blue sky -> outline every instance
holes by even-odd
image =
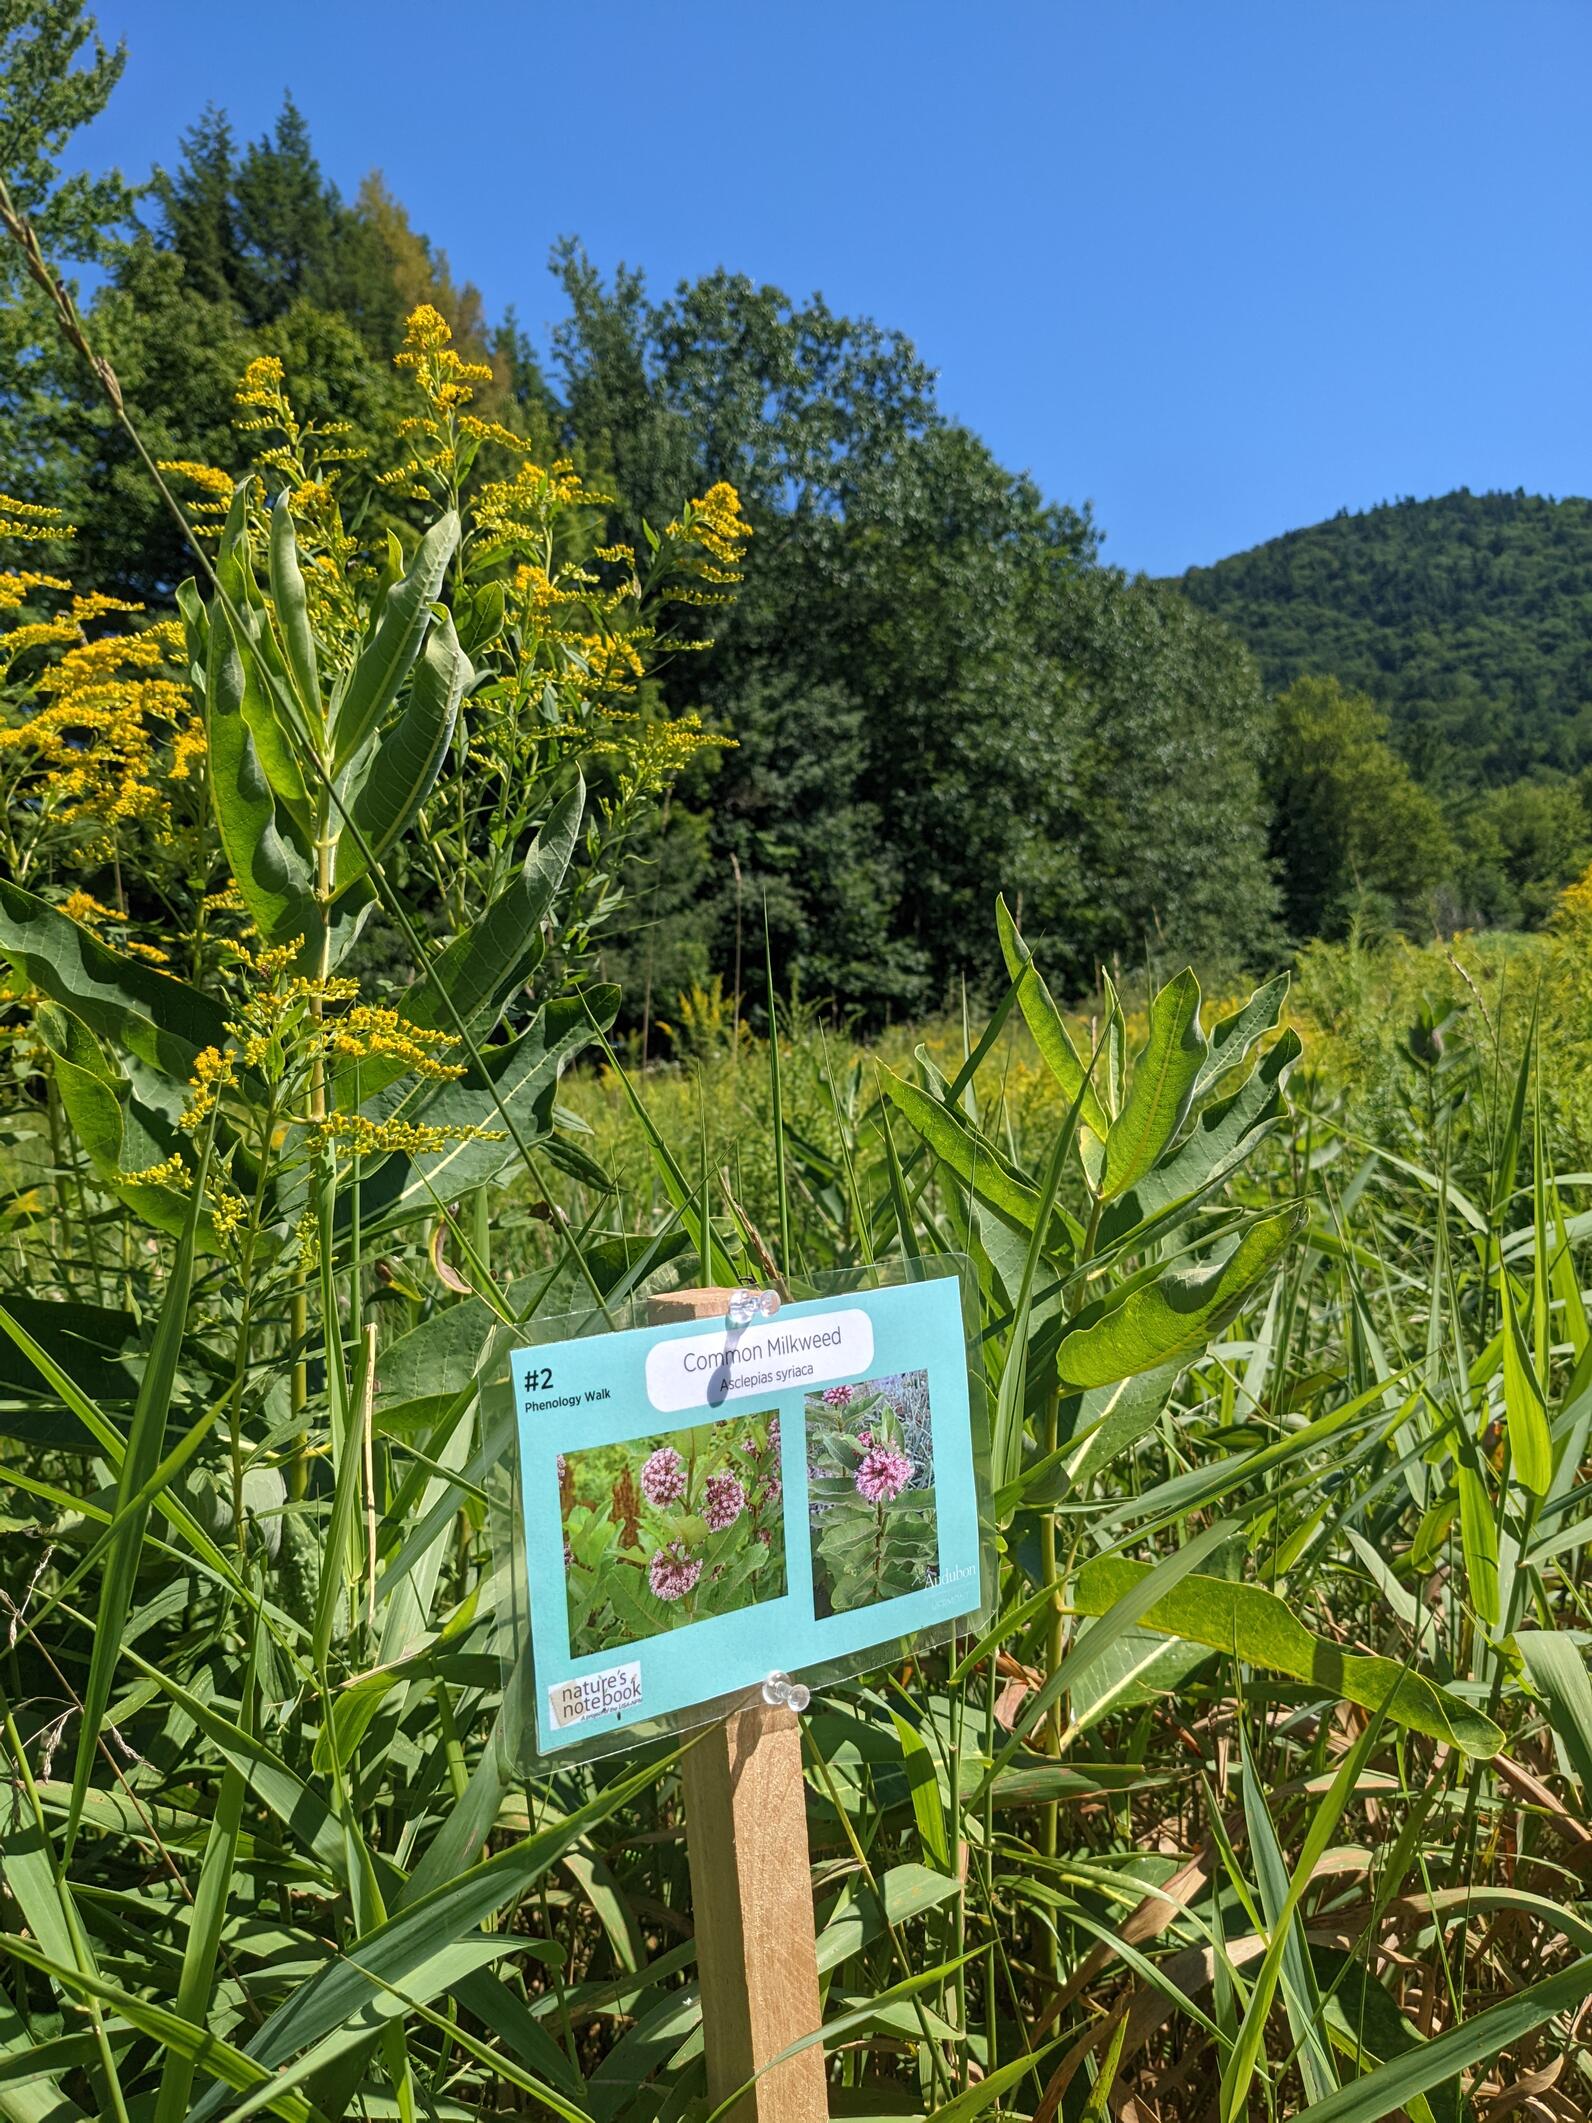
[[[942,403],[1057,499],[1093,500],[1111,561],[1161,574],[1211,560],[1345,507],[1467,486],[1592,493],[1588,382],[1592,294],[1592,0],[769,0],[602,0],[602,5],[374,0],[97,0],[102,33],[129,45],[129,68],[109,111],[82,140],[81,159],[142,175],[210,99],[249,137],[266,129],[289,86],[307,115],[326,172],[349,193],[373,166],[496,312],[511,302],[539,338],[559,312],[544,260],[556,235],[578,233],[599,265],[641,264],[658,289],[721,264],[905,330],[939,374]]]

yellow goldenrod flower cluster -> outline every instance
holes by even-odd
[[[354,1158],[397,1151],[410,1156],[432,1153],[464,1142],[504,1140],[503,1131],[470,1126],[428,1124],[392,1118],[376,1121],[360,1113],[338,1112],[310,1124],[309,1139],[319,1150],[335,1146]]]
[[[512,451],[524,450],[523,442],[497,423],[459,417],[462,408],[473,400],[476,386],[493,381],[490,365],[465,361],[452,346],[453,331],[432,304],[420,304],[407,319],[404,346],[395,358],[395,365],[411,374],[428,410],[402,419],[397,425],[398,437],[409,446],[406,461],[378,476],[379,483],[413,499],[425,500],[451,496],[461,475],[459,438],[496,441]]]
[[[752,535],[752,527],[742,512],[739,494],[733,485],[719,481],[704,496],[689,502],[680,517],[667,524],[664,535],[674,567],[684,579],[671,584],[666,593],[672,603],[698,607],[710,607],[729,604],[742,580],[746,545]],[[676,648],[706,647],[706,643],[672,642]]]
[[[42,704],[0,732],[0,757],[18,756],[32,793],[62,823],[85,823],[92,829],[86,851],[92,859],[114,850],[116,830],[123,822],[143,821],[161,842],[171,836],[170,783],[188,778],[205,745],[203,727],[181,675],[183,648],[180,623],[165,620],[134,634],[90,635],[89,628],[107,616],[139,613],[141,606],[98,593],[74,598],[66,612],[8,629],[0,638],[0,676],[30,649],[62,650],[32,681],[29,695]],[[20,608],[12,578],[0,609]],[[53,579],[30,578],[29,587],[57,587]]]
[[[27,651],[38,648],[71,647],[86,642],[88,625],[111,614],[138,614],[143,606],[100,593],[75,596],[68,611],[8,628],[0,639],[0,674],[8,673]],[[40,588],[70,593],[71,585],[57,578],[33,574],[0,576],[0,611],[20,611],[29,595]]]
[[[404,347],[395,358],[395,365],[410,372],[426,397],[439,411],[463,405],[474,399],[474,385],[492,381],[492,369],[486,364],[465,362],[452,347],[453,330],[433,305],[424,302],[408,315]]]
[[[735,740],[703,728],[700,715],[693,711],[671,718],[647,718],[613,712],[603,716],[590,749],[616,761],[616,775],[627,798],[664,789],[702,752],[733,747]]]
[[[286,388],[282,361],[274,356],[260,356],[248,365],[234,395],[236,429],[262,438],[254,453],[255,468],[269,477],[255,503],[255,523],[260,526],[259,510],[280,490],[286,492],[296,525],[311,621],[325,661],[337,664],[351,647],[358,630],[358,614],[353,581],[357,542],[346,530],[335,490],[343,468],[365,456],[364,450],[346,441],[353,428],[347,421],[301,421]]]
[[[1592,924],[1592,866],[1563,889],[1555,905],[1551,919],[1551,926],[1558,930],[1583,928]]]
[[[237,1077],[235,1056],[230,1049],[226,1052],[214,1046],[208,1046],[197,1054],[194,1073],[190,1081],[190,1095],[179,1124],[190,1132],[195,1132],[213,1110],[223,1092],[235,1086]],[[236,1028],[228,1024],[229,1033]]]
[[[70,594],[72,586],[70,582],[57,577],[31,571],[0,572],[0,612],[20,610],[32,594],[41,589]]]
[[[191,460],[160,460],[156,466],[161,473],[180,480],[197,490],[185,500],[185,512],[196,535],[219,535],[231,503],[234,485],[231,475],[222,469]]]
[[[50,506],[22,501],[0,490],[0,538],[32,541],[69,538],[75,535],[75,527],[64,522],[61,510]]]
[[[737,489],[725,481],[713,485],[705,496],[689,502],[682,518],[669,523],[665,532],[669,537],[697,544],[717,565],[717,570],[704,566],[701,571],[707,579],[731,583],[740,582],[745,546],[753,531],[743,514]]]
[[[205,1205],[214,1231],[221,1238],[230,1237],[245,1220],[249,1208],[243,1197],[212,1166],[205,1188]],[[180,1152],[152,1166],[134,1171],[124,1171],[119,1176],[121,1184],[128,1187],[162,1188],[186,1194],[192,1193],[193,1172]]]
[[[523,639],[553,657],[553,675],[566,680],[577,695],[590,698],[631,694],[647,671],[645,651],[653,639],[651,628],[637,622],[633,584],[606,590],[589,570],[569,568],[555,581],[540,564],[521,563],[510,580],[516,603],[516,617]]]
[[[185,1189],[191,1186],[192,1174],[182,1154],[178,1151],[163,1161],[148,1167],[121,1172],[120,1177],[125,1185],[138,1187],[163,1187]]]
[[[456,1080],[464,1074],[464,1065],[443,1060],[441,1056],[458,1045],[451,1035],[404,1021],[396,1010],[361,1004],[354,1007],[331,1027],[330,1052],[339,1060],[361,1060],[382,1057],[399,1062],[407,1073],[438,1081]]]
[[[191,1134],[201,1128],[228,1094],[243,1091],[242,1073],[262,1071],[279,1086],[279,1117],[300,1124],[308,1150],[359,1157],[396,1151],[414,1156],[466,1141],[503,1139],[499,1134],[480,1128],[372,1118],[355,1112],[303,1110],[312,1083],[324,1088],[336,1066],[379,1057],[398,1063],[407,1076],[444,1083],[464,1075],[463,1067],[447,1058],[456,1044],[447,1034],[403,1020],[395,1009],[360,1003],[358,981],[345,977],[318,979],[290,972],[296,951],[284,945],[258,954],[251,963],[254,984],[236,1019],[227,1021],[228,1046],[209,1046],[198,1053],[180,1126]]]
[[[126,917],[117,910],[106,906],[86,890],[74,888],[61,903],[60,911],[73,921],[92,927],[106,921],[114,923],[124,921]]]
[[[545,545],[559,513],[570,508],[606,506],[614,497],[586,485],[570,459],[558,459],[545,468],[527,457],[508,479],[483,482],[472,503],[472,514],[478,531],[486,537],[512,546]]]
[[[125,929],[128,918],[124,912],[105,906],[86,890],[79,888],[70,892],[60,903],[60,911],[68,918],[92,931],[106,924]],[[156,946],[124,935],[118,939],[118,948],[128,954],[156,964],[168,964],[168,953]]]

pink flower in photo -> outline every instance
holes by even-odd
[[[645,1497],[655,1506],[666,1507],[678,1502],[685,1495],[686,1485],[685,1466],[680,1454],[674,1447],[666,1445],[655,1451],[642,1466],[640,1477],[640,1486]]]
[[[781,1436],[779,1415],[775,1413],[769,1420],[767,1432],[768,1448],[771,1454],[778,1455],[780,1447]]]
[[[912,1474],[912,1463],[906,1454],[886,1445],[876,1445],[869,1450],[857,1470],[853,1481],[858,1492],[867,1502],[878,1504],[894,1499],[906,1486]]]
[[[763,1488],[759,1500],[759,1508],[771,1507],[778,1504],[782,1495],[782,1480],[777,1476],[771,1476]]]
[[[714,1533],[726,1530],[740,1518],[746,1507],[746,1492],[735,1475],[726,1471],[710,1476],[706,1485],[704,1517],[709,1530]]]
[[[681,1540],[670,1543],[653,1556],[649,1566],[649,1582],[653,1595],[660,1600],[670,1602],[680,1599],[695,1587],[703,1567],[701,1560],[688,1554]]]
[[[838,1385],[825,1390],[823,1398],[826,1405],[836,1408],[843,1408],[849,1405],[853,1397],[854,1389],[848,1385]]]
[[[858,1432],[856,1442],[865,1451],[872,1447],[874,1441],[873,1434],[870,1429],[864,1428]]]

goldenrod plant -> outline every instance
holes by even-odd
[[[1251,991],[1206,998],[1193,971],[1060,991],[1072,944],[996,905],[977,990],[954,1020],[858,1043],[814,1007],[705,986],[664,1010],[680,1061],[632,1069],[597,955],[621,923],[624,854],[721,733],[660,707],[661,660],[693,651],[743,574],[747,521],[712,473],[620,544],[587,461],[534,450],[428,304],[399,355],[408,411],[368,459],[337,420],[304,416],[280,357],[261,354],[238,384],[238,464],[145,463],[193,541],[171,604],[75,594],[48,497],[0,502],[0,773],[6,793],[0,1129],[0,2117],[11,2123],[559,2117],[570,2123],[709,2123],[677,1742],[522,1778],[517,1691],[502,1684],[488,1499],[512,1448],[497,1381],[509,1349],[553,1320],[672,1285],[900,1276],[962,1256],[989,1418],[996,1570],[988,1627],[816,1695],[801,1724],[829,2095],[835,2116],[1338,2123],[1588,2112],[1592,1706],[1586,1663],[1592,1338],[1586,1307],[1588,885],[1571,888],[1546,935],[1417,949],[1360,929]],[[807,1569],[831,1611],[867,1608],[927,1582],[946,1496],[920,1373],[815,1390],[804,1411],[815,1485],[791,1548],[767,1411],[568,1456],[559,1487],[572,1629],[602,1647],[762,1600]],[[0,216],[136,456],[140,428],[0,180]]]

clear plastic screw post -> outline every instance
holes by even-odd
[[[786,1707],[799,1714],[808,1708],[811,1698],[809,1689],[803,1684],[792,1680],[788,1674],[776,1671],[769,1674],[762,1685],[763,1700],[772,1707]]]
[[[780,1301],[774,1290],[747,1288],[737,1288],[731,1293],[727,1308],[727,1316],[730,1326],[739,1328],[774,1317],[778,1310]]]

